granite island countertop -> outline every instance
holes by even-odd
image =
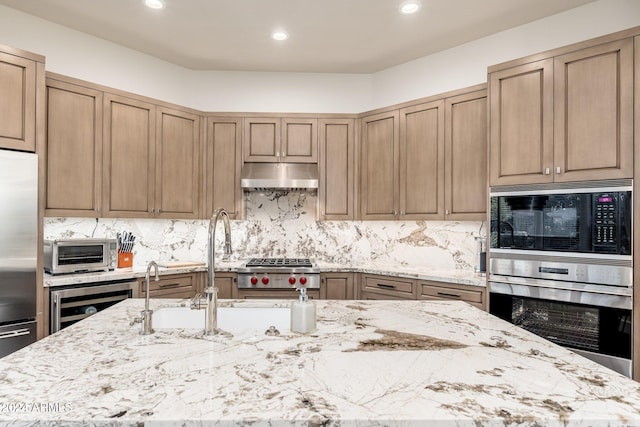
[[[640,425],[640,384],[460,301],[317,301],[318,331],[307,336],[284,331],[279,337],[259,333],[235,336],[224,329],[220,335],[205,337],[200,329],[157,330],[153,335],[140,336],[140,324],[129,325],[143,307],[143,299],[129,299],[0,360],[0,423],[15,426],[77,425],[108,426],[299,425],[380,425],[497,426],[520,425],[551,426],[613,426]],[[286,301],[221,300],[221,307],[286,306]],[[185,304],[184,300],[150,300],[156,313],[163,307]]]

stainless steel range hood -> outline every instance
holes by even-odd
[[[241,175],[241,187],[246,190],[279,189],[318,189],[318,165],[306,163],[244,163]]]

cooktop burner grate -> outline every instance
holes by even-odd
[[[311,260],[307,258],[252,258],[247,262],[246,267],[281,267],[285,268],[298,267],[306,267],[310,268],[313,267]]]

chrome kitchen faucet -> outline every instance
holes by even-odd
[[[217,295],[218,289],[214,284],[215,275],[214,271],[215,267],[215,233],[218,220],[222,217],[225,231],[225,254],[231,254],[231,241],[230,222],[228,214],[223,208],[217,208],[210,219],[209,227],[208,264],[208,285],[204,290],[205,295],[207,302],[205,317],[205,326],[204,335],[214,335],[218,333],[217,326]]]
[[[152,327],[152,318],[153,310],[149,309],[150,281],[150,271],[153,266],[155,270],[155,281],[159,281],[158,266],[154,260],[148,263],[145,279],[146,283],[145,309],[141,313],[141,320],[142,326],[141,335],[147,335],[152,334],[154,331]]]

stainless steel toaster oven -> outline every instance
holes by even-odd
[[[117,243],[116,239],[68,239],[44,240],[44,265],[45,271],[51,274],[59,274],[85,272],[106,271],[116,270],[117,262]]]

